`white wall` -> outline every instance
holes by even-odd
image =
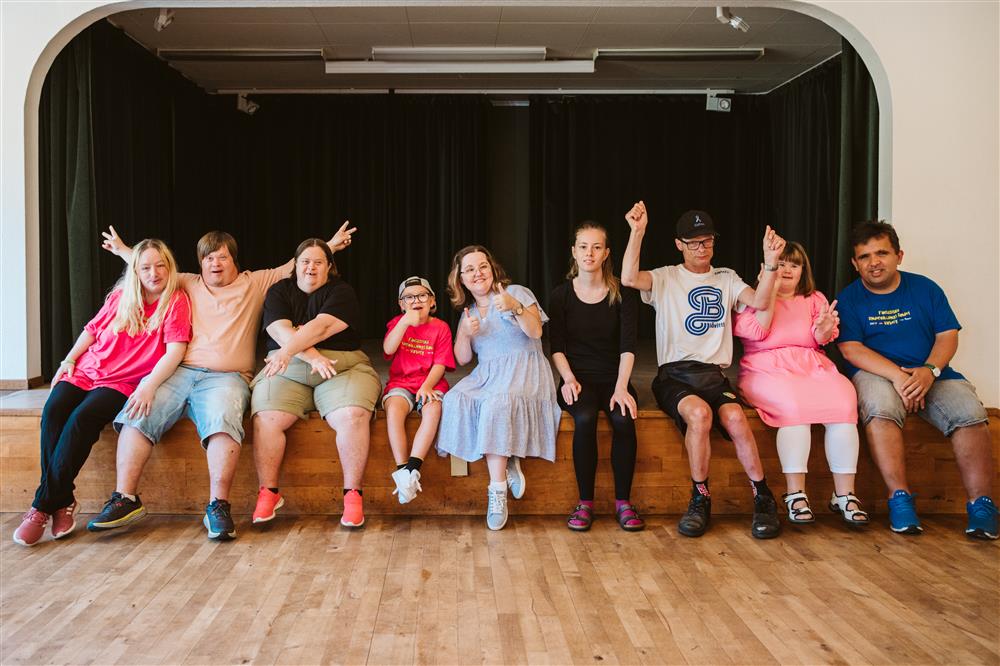
[[[731,5],[759,4],[794,8],[827,21],[849,38],[866,61],[876,81],[882,112],[880,209],[899,229],[906,255],[903,268],[931,276],[943,286],[965,328],[955,365],[975,383],[987,406],[1000,406],[1000,196],[1000,143],[998,106],[1000,102],[1000,4],[974,1],[925,2],[812,0],[804,3],[776,0],[769,2],[735,2]],[[37,103],[41,83],[51,59],[78,30],[104,15],[129,7],[196,4],[170,1],[121,3],[91,1],[49,2],[4,0],[0,5],[2,75],[0,109],[0,217],[0,264],[3,268],[0,304],[0,379],[23,379],[40,375],[38,306],[37,175]],[[666,1],[662,4],[716,4]],[[529,4],[559,4],[535,0]]]

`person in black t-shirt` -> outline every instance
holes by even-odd
[[[636,458],[636,438],[634,420],[637,414],[635,391],[629,381],[634,363],[638,302],[638,294],[634,289],[624,288],[612,273],[606,230],[593,222],[586,222],[577,228],[572,249],[573,262],[566,281],[554,289],[550,298],[550,347],[554,363],[562,379],[558,395],[559,405],[574,417],[573,455],[580,500],[566,522],[570,530],[585,531],[591,527],[597,462],[597,417],[600,410],[605,410],[613,429],[611,459],[614,476],[617,520],[626,531],[642,531],[644,523],[629,499]]]
[[[339,278],[330,248],[321,239],[307,239],[296,249],[294,275],[271,286],[265,298],[262,326],[268,336],[266,344],[268,355],[265,367],[252,383],[251,409],[254,429],[254,455],[260,486],[252,523],[269,522],[284,502],[278,490],[278,479],[285,448],[285,430],[315,408],[337,434],[336,440],[344,478],[344,512],[340,523],[351,528],[364,524],[361,485],[369,449],[371,416],[381,393],[380,381],[366,354],[360,350],[360,308],[353,288]]]

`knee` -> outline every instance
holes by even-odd
[[[712,424],[712,412],[709,406],[703,402],[699,402],[688,407],[683,415],[685,421],[689,427],[698,430],[708,430]]]
[[[575,410],[571,413],[574,421],[574,429],[580,431],[587,432],[596,431],[598,414],[596,410],[580,408]]]
[[[749,426],[744,413],[741,407],[737,405],[728,405],[721,408],[719,412],[719,416],[721,424],[730,434],[741,434],[749,431]]]
[[[611,412],[609,418],[613,432],[618,435],[629,435],[634,434],[635,430],[634,421],[630,415],[622,415],[620,409],[616,409]]]
[[[338,410],[331,415],[331,420],[335,428],[345,429],[366,428],[371,418],[371,412],[361,407],[355,406],[349,406]]]
[[[421,416],[425,419],[430,418],[435,419],[439,419],[442,412],[442,403],[439,401],[433,401],[424,405],[421,410]]]

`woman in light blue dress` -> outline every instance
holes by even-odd
[[[445,394],[437,447],[440,453],[454,455],[470,462],[486,457],[490,475],[488,494],[487,527],[493,530],[502,529],[507,521],[507,489],[516,500],[524,495],[525,479],[519,464],[522,457],[540,457],[553,462],[555,455],[555,440],[561,414],[557,401],[552,371],[541,345],[542,326],[548,319],[531,290],[512,283],[487,249],[481,246],[467,246],[455,254],[449,276],[449,292],[453,306],[463,312],[455,338],[455,359],[463,366],[478,356],[477,368]]]

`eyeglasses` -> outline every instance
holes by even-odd
[[[491,267],[489,263],[481,263],[478,267],[474,267],[470,266],[462,270],[461,273],[464,276],[471,276],[477,273],[481,273],[485,274],[490,271]]]
[[[680,239],[682,243],[684,243],[689,250],[696,250],[702,247],[709,249],[713,248],[715,243],[715,237],[701,240],[692,240]]]
[[[424,303],[428,301],[431,296],[431,294],[427,292],[423,292],[418,294],[405,294],[399,299],[408,305],[417,302]]]

